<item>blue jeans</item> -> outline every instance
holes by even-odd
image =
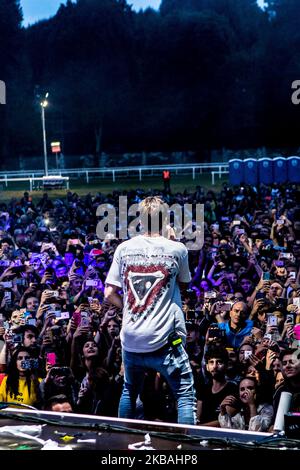
[[[196,402],[192,370],[190,365],[188,356],[182,345],[174,349],[170,346],[166,346],[156,351],[149,353],[134,353],[123,350],[123,361],[125,372],[123,390],[119,406],[119,417],[133,419],[135,415],[135,409],[137,396],[142,392],[144,378],[144,374],[147,369],[153,369],[163,375],[170,387],[177,402],[178,418],[178,423],[192,425],[196,423]]]

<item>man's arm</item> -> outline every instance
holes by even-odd
[[[122,297],[116,292],[120,289],[120,287],[110,284],[106,284],[104,292],[104,298],[114,305],[118,307],[119,309],[123,309],[123,301]]]
[[[197,424],[200,424],[202,416],[203,406],[203,401],[201,400],[197,400],[197,409],[196,413],[197,419]]]
[[[219,421],[218,420],[214,420],[216,421],[213,421],[205,423],[201,423],[201,426],[214,427],[220,427]]]

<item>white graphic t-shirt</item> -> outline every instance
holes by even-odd
[[[152,352],[167,344],[169,334],[175,330],[185,339],[186,333],[184,315],[182,311],[180,291],[177,281],[188,283],[191,279],[188,264],[188,253],[186,247],[181,243],[170,240],[163,237],[149,237],[140,235],[122,243],[117,247],[111,267],[105,283],[122,287],[124,295],[123,322],[120,337],[124,350],[132,352]]]

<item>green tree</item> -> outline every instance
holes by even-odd
[[[267,139],[268,143],[293,147],[299,147],[299,124],[300,120],[299,107],[292,104],[291,99],[292,90],[291,87],[292,81],[300,79],[300,39],[299,16],[299,2],[295,0],[270,0],[266,11],[269,16],[269,27],[265,58],[263,65],[267,104],[265,112],[266,119],[268,120]]]
[[[22,19],[22,13],[19,0],[0,0],[0,53],[1,75],[0,79],[5,81],[7,93],[7,105],[0,105],[0,151],[1,161],[10,154],[10,141],[12,137],[10,134],[10,122],[13,115],[17,112],[20,99],[20,94],[18,90],[21,84],[21,75],[22,49],[21,51],[22,39],[21,25]]]

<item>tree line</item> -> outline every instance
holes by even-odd
[[[42,155],[42,141],[40,100],[49,91],[49,106],[46,111],[48,140],[61,140],[65,154],[99,154],[103,151],[114,152],[193,150],[199,152],[199,158],[211,149],[226,147],[237,148],[268,146],[299,147],[300,107],[293,105],[291,83],[300,78],[300,0],[270,0],[263,11],[254,0],[162,0],[159,12],[152,9],[135,12],[126,0],[79,0],[62,5],[54,17],[37,23],[27,28],[22,28],[22,11],[19,0],[0,0],[0,79],[6,83],[7,105],[0,105],[0,155],[2,164],[21,155]]]

